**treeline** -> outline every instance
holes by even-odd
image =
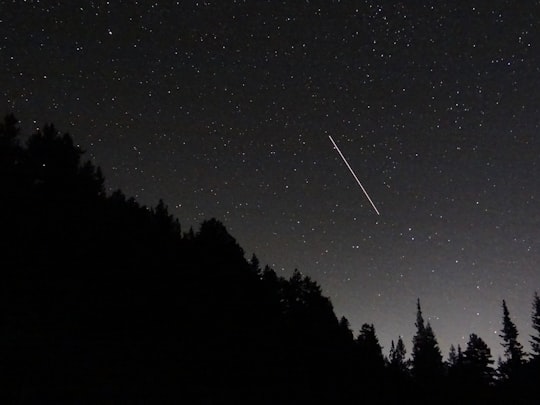
[[[424,321],[419,300],[413,348],[409,357],[401,337],[392,343],[388,356],[384,356],[373,325],[365,324],[355,337],[346,318],[337,319],[331,303],[315,281],[295,270],[290,278],[279,277],[269,266],[261,266],[255,254],[247,261],[243,250],[220,222],[214,219],[203,222],[198,230],[183,230],[161,199],[155,207],[145,207],[118,191],[107,196],[100,168],[82,160],[83,153],[68,134],[61,134],[50,124],[21,142],[18,121],[10,114],[0,125],[0,223],[2,228],[0,302],[0,403],[178,403],[215,404],[226,403],[279,404],[420,403],[538,403],[540,368],[540,301],[534,296],[532,353],[526,354],[517,339],[518,333],[503,300],[502,341],[505,357],[495,366],[488,345],[478,336],[472,333],[466,348],[453,348],[444,362],[432,327]]]

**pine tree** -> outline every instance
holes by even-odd
[[[394,340],[391,340],[391,344],[388,358],[387,359],[388,364],[391,364],[391,360],[394,356],[395,349],[395,345]]]
[[[453,344],[451,344],[448,357],[447,364],[449,368],[453,368],[459,365],[460,360],[458,352]],[[460,354],[461,353],[461,349],[459,349]]]
[[[509,378],[517,371],[518,371],[523,363],[524,357],[523,346],[517,341],[518,333],[517,328],[510,318],[509,311],[504,299],[502,303],[503,309],[503,327],[500,336],[504,342],[501,343],[504,348],[504,354],[505,360],[500,363],[499,372],[503,378]]]
[[[361,328],[360,332],[357,338],[357,342],[362,353],[366,355],[366,359],[367,358],[373,359],[383,365],[383,359],[382,348],[380,344],[376,335],[375,329],[373,324],[363,324]]]
[[[260,262],[257,256],[253,253],[251,259],[249,263],[250,265],[250,267],[253,273],[259,276],[260,276],[261,273]]]
[[[443,367],[442,356],[436,339],[430,323],[425,324],[422,314],[419,298],[417,304],[417,319],[415,324],[417,328],[417,332],[413,339],[412,363],[414,376],[420,380],[431,380],[436,379],[442,375]]]
[[[384,368],[385,364],[381,346],[375,332],[374,324],[363,324],[359,334],[357,337],[356,342],[357,350],[359,355],[360,367],[363,372],[368,373],[373,377],[380,374]]]
[[[448,357],[446,364],[447,368],[447,374],[451,381],[458,384],[462,384],[464,379],[464,372],[463,368],[464,364],[464,358],[460,344],[457,348],[453,345],[451,345]]]
[[[425,331],[425,324],[422,313],[421,308],[420,301],[418,298],[417,303],[417,313],[415,325],[417,329],[417,333],[413,338],[413,349],[412,353],[413,361],[413,366],[416,362],[415,360],[420,356],[420,351],[422,347],[422,341]]]
[[[345,316],[342,316],[339,321],[339,322],[338,326],[340,335],[342,338],[344,342],[352,342],[353,338],[353,333],[351,329],[350,324],[348,320]]]
[[[391,346],[389,357],[389,365],[391,369],[401,373],[406,373],[408,368],[407,364],[406,355],[406,351],[401,335],[398,339],[396,346],[392,339]]]
[[[491,367],[494,362],[492,358],[490,349],[482,339],[473,333],[471,334],[465,351],[463,354],[463,368],[468,382],[474,385],[489,385],[493,381],[494,371],[492,367]]]
[[[157,206],[153,210],[155,220],[158,227],[158,231],[164,235],[169,234],[173,234],[177,235],[181,234],[180,226],[173,216],[174,215],[169,214],[167,206],[162,199],[159,199]]]
[[[531,341],[530,341],[533,353],[533,357],[536,359],[540,358],[540,298],[537,292],[535,292],[534,297],[533,305],[532,322],[532,328],[536,331],[536,335],[531,335]]]
[[[417,314],[415,326],[417,327],[418,334],[422,334],[424,332],[425,328],[425,324],[421,310],[420,299],[417,299]]]

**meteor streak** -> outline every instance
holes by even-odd
[[[331,136],[329,134],[329,137],[335,148],[343,160],[353,176],[360,187],[371,204],[377,215],[381,215],[380,214],[378,210],[360,181],[351,167],[339,148]]]

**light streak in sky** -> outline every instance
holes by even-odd
[[[329,137],[335,148],[336,149],[348,168],[358,184],[361,188],[377,214],[377,215],[381,215],[380,214],[378,210],[370,197],[358,178],[346,159],[337,145],[331,136],[329,134]]]

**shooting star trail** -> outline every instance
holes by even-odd
[[[360,187],[371,204],[377,215],[381,215],[380,214],[378,210],[370,197],[358,178],[346,159],[337,145],[331,136],[329,134],[329,137],[334,146],[343,160],[353,176]]]

